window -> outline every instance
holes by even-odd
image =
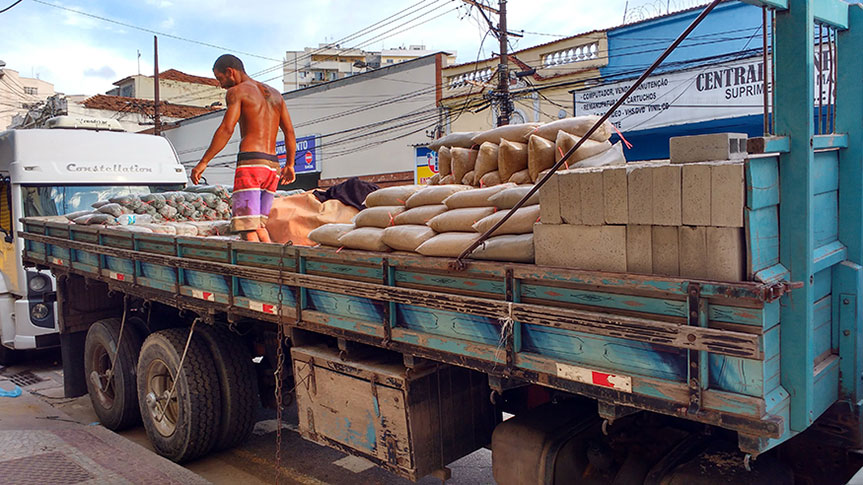
[[[34,87],[24,87],[24,93],[28,95],[37,95],[38,93],[38,88]]]
[[[127,97],[134,97],[133,89],[133,85],[128,85],[121,87],[120,94],[120,96]]]
[[[393,59],[387,59],[386,63],[389,64],[393,64]]]
[[[155,193],[178,190],[182,189],[182,185],[166,185],[162,186],[31,186],[21,187],[24,217],[63,215],[82,210],[90,209],[94,202],[107,200],[112,197],[124,195]]]

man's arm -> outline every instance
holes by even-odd
[[[241,113],[241,103],[237,91],[232,88],[226,94],[227,109],[222,121],[214,134],[210,145],[202,157],[201,161],[193,168],[190,177],[193,184],[198,184],[204,171],[211,160],[226,146],[232,135]]]
[[[286,162],[281,175],[280,182],[281,185],[286,185],[291,183],[296,179],[294,167],[294,163],[296,154],[296,139],[295,134],[287,107],[283,100],[281,104],[280,121],[280,127],[284,134],[286,154]]]

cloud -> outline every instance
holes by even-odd
[[[169,17],[160,23],[160,27],[165,30],[172,30],[175,25],[175,20],[173,17]]]
[[[91,77],[95,77],[112,80],[116,78],[117,76],[114,70],[106,65],[96,69],[92,68],[85,69],[83,73],[85,77],[86,76]]]
[[[166,9],[164,8],[169,8],[174,6],[174,3],[168,0],[147,0],[146,4],[151,5],[153,5],[159,8]]]

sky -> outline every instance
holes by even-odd
[[[53,83],[56,91],[71,95],[104,93],[113,87],[112,82],[139,73],[153,75],[153,31],[159,32],[159,70],[173,68],[187,73],[212,77],[211,66],[220,53],[231,52],[241,58],[252,77],[282,90],[280,63],[286,50],[300,50],[326,42],[340,42],[340,46],[374,50],[423,45],[432,50],[457,51],[459,64],[490,56],[498,50],[496,38],[485,34],[488,28],[476,9],[459,0],[316,0],[308,3],[297,0],[25,0],[0,15],[0,58],[9,69]],[[511,45],[516,50],[571,35],[621,24],[626,7],[629,21],[706,3],[699,0],[508,0],[508,31],[525,31],[524,38],[512,38]],[[15,0],[0,0],[0,10],[13,4]],[[91,16],[115,20],[115,24]]]

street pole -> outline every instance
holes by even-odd
[[[500,101],[499,106],[498,126],[508,125],[510,121],[510,105],[509,82],[508,59],[508,39],[506,11],[506,6],[507,0],[499,0],[499,17],[498,34],[500,50],[499,77],[498,96]]]
[[[159,76],[158,53],[158,40],[156,36],[154,36],[154,134],[158,136],[160,133],[160,117],[159,106],[160,98],[159,83],[160,85]]]

